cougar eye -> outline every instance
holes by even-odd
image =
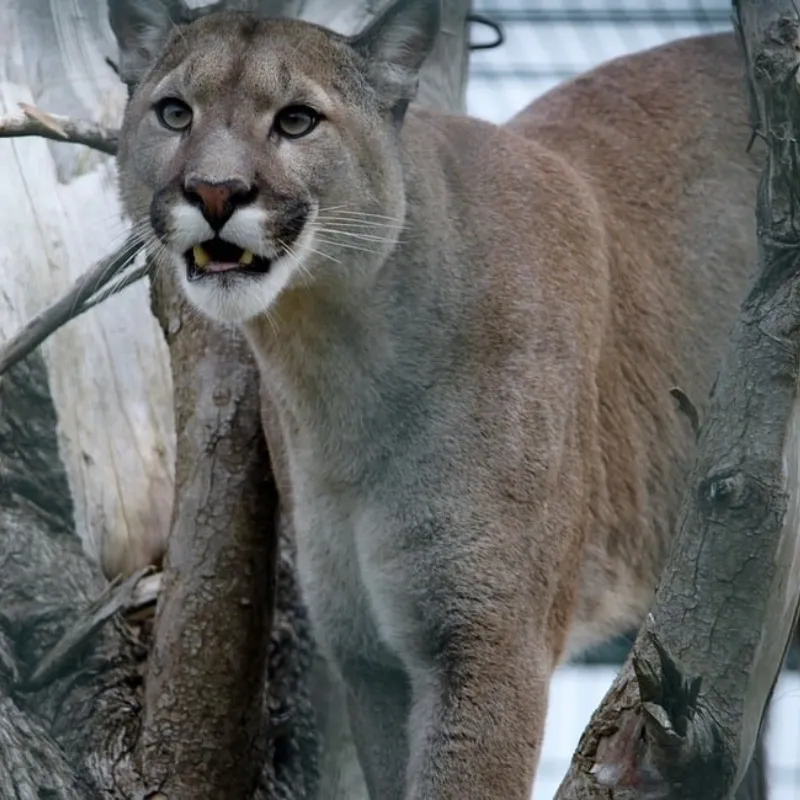
[[[180,100],[172,98],[167,98],[157,103],[155,107],[156,114],[161,124],[170,131],[182,131],[188,128],[192,121],[193,116],[191,108],[184,102]]]
[[[281,136],[292,139],[300,138],[310,133],[317,125],[320,119],[320,115],[308,106],[297,105],[287,107],[278,113],[274,122],[274,128]]]

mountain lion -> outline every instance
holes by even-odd
[[[694,442],[692,427],[669,394],[675,385],[702,406],[755,261],[755,200],[760,158],[747,154],[748,133],[739,53],[731,34],[692,38],[611,62],[544,95],[504,126],[414,108],[418,72],[439,31],[438,1],[399,0],[352,39],[306,23],[221,11],[176,28],[160,0],[119,0],[111,18],[129,69],[140,69],[119,140],[120,185],[126,208],[162,268],[175,269],[190,304],[213,321],[241,325],[258,359],[267,400],[266,427],[297,541],[299,576],[318,644],[347,687],[348,715],[372,800],[522,800],[529,796],[541,744],[551,673],[563,658],[642,621],[668,548]]]

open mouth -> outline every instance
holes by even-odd
[[[271,266],[271,260],[257,255],[250,251],[216,237],[195,246],[183,254],[187,267],[187,278],[192,282],[212,275],[238,273],[238,274],[261,275],[267,273]]]

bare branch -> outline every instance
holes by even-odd
[[[127,606],[121,610],[127,621],[133,623],[153,619],[157,600],[161,591],[163,572],[159,571],[154,573],[146,574],[135,584]]]
[[[75,316],[79,316],[97,305],[101,303],[142,279],[150,273],[150,265],[144,262],[141,266],[129,269],[123,269],[121,275],[117,274],[115,279],[109,279],[109,283],[103,289],[101,285],[94,294],[81,304]]]
[[[16,114],[0,116],[0,138],[36,136],[58,141],[81,144],[113,156],[117,151],[118,136],[117,131],[88,120],[78,120],[59,115],[50,114],[25,103],[19,103],[22,112]]]
[[[149,567],[138,571],[124,580],[118,579],[110,584],[99,598],[91,604],[86,611],[39,662],[20,688],[24,691],[35,691],[67,673],[78,652],[82,650],[104,624],[119,612],[123,612],[132,606],[138,584],[154,571]]]
[[[111,295],[123,289],[146,274],[146,267],[136,268],[127,273],[123,272],[131,264],[143,245],[130,237],[123,245],[75,281],[72,287],[61,297],[34,317],[0,349],[0,377],[16,363],[25,357],[60,327]],[[100,291],[109,284],[112,285],[104,292]]]
[[[114,253],[79,278],[65,294],[33,318],[10,340],[0,350],[0,376],[44,341],[61,326],[140,279],[147,273],[147,266],[132,270],[116,281],[119,272],[129,265],[141,246],[128,241]],[[118,132],[91,121],[74,119],[45,112],[29,104],[19,103],[21,111],[17,114],[0,116],[0,138],[35,136],[57,141],[81,144],[110,155],[117,153]],[[111,283],[104,292],[99,290]]]

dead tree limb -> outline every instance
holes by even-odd
[[[74,283],[69,292],[64,294],[35,316],[13,336],[0,347],[0,377],[10,368],[27,356],[47,339],[55,331],[90,308],[144,276],[147,268],[134,266],[133,262],[141,246],[136,240],[129,239],[113,253],[93,267]]]
[[[735,5],[746,62],[751,113],[756,112],[757,134],[766,141],[768,154],[757,202],[760,255],[759,275],[743,306],[715,383],[679,525],[679,533],[659,585],[655,601],[630,658],[585,733],[557,799],[618,798],[731,798],[748,770],[768,702],[796,622],[800,590],[800,404],[797,393],[800,358],[800,231],[797,215],[800,178],[797,143],[800,105],[797,76],[800,65],[800,20],[793,0],[739,0]]]
[[[59,141],[82,144],[110,155],[116,154],[117,144],[117,132],[90,120],[82,120],[48,113],[26,103],[20,103],[20,112],[12,115],[0,116],[0,138],[37,136]]]
[[[259,426],[259,393],[257,373],[244,343],[233,333],[213,330],[186,318],[174,286],[158,288],[158,313],[164,324],[173,364],[178,440],[175,507],[145,696],[145,714],[142,745],[145,777],[153,788],[160,787],[172,798],[205,796],[246,797],[251,794],[266,756],[263,722],[267,646],[275,592],[277,496],[269,468],[266,448]]]

